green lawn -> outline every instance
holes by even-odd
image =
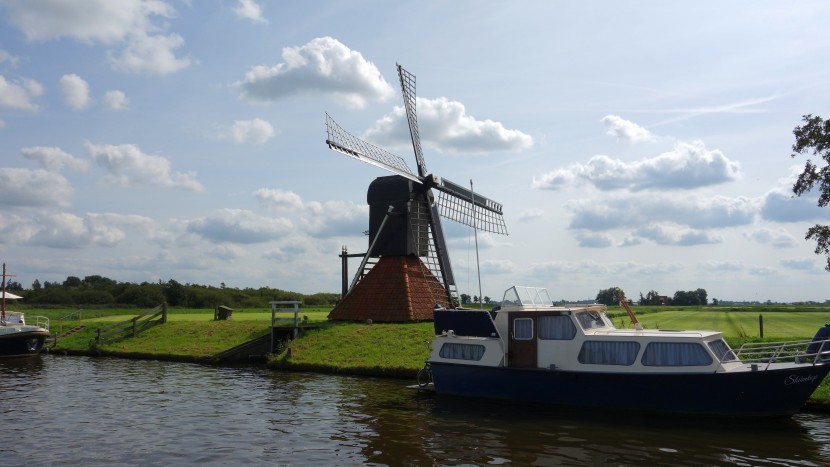
[[[652,329],[695,329],[721,331],[727,337],[760,337],[759,315],[763,316],[764,338],[812,338],[817,329],[830,321],[830,310],[819,312],[788,311],[784,312],[720,311],[666,311],[637,314],[636,308],[634,311],[638,319],[644,327]],[[616,316],[613,320],[616,327],[631,327],[628,316]]]

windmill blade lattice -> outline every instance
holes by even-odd
[[[417,164],[418,168],[418,175],[422,177],[428,174],[423,156],[418,129],[416,109],[416,80],[415,76],[405,70],[399,63],[397,66],[410,133]]]
[[[471,190],[443,178],[436,188],[440,194],[436,203],[439,207],[440,214],[445,218],[488,232],[507,235],[507,229],[503,217],[501,204],[475,193]]]
[[[377,166],[421,184],[423,183],[419,177],[413,174],[402,158],[372,144],[355,137],[346,131],[326,113],[327,143],[330,149],[358,159],[369,164]]]

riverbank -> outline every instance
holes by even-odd
[[[301,371],[344,375],[390,377],[413,381],[429,354],[430,343],[434,332],[432,322],[416,323],[382,324],[319,322],[316,328],[306,330],[276,354],[268,355],[265,366],[276,371]],[[207,364],[217,364],[216,355],[236,346],[269,333],[270,325],[254,319],[239,319],[227,321],[172,320],[163,325],[156,326],[132,338],[106,345],[93,345],[97,328],[109,323],[89,322],[79,331],[65,338],[60,338],[51,352],[55,354],[97,356],[184,362]],[[806,409],[830,413],[830,379],[825,379],[807,403]],[[747,339],[726,338],[734,348]]]

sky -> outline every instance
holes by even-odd
[[[830,208],[818,208],[816,192],[794,199],[791,186],[809,156],[792,157],[793,130],[807,113],[829,118],[830,98],[830,4],[824,1],[635,1],[437,1],[73,0],[0,0],[0,257],[22,285],[98,274],[121,282],[167,281],[243,288],[271,287],[305,293],[340,292],[340,248],[359,254],[368,249],[366,189],[373,179],[389,173],[326,148],[325,113],[353,134],[392,152],[416,168],[395,66],[399,63],[416,77],[419,130],[427,169],[502,203],[509,235],[476,234],[468,227],[444,221],[459,293],[482,294],[497,300],[510,285],[547,287],[554,299],[593,299],[601,289],[620,286],[632,300],[653,290],[663,295],[704,288],[710,300],[823,301],[830,299],[830,273],[805,233],[813,224],[830,222]]]

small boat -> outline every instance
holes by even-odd
[[[435,335],[426,367],[418,375],[418,388],[448,395],[488,398],[565,407],[646,413],[741,417],[790,416],[802,407],[830,370],[830,324],[821,327],[812,340],[746,344],[734,351],[717,331],[644,329],[631,311],[621,292],[617,295],[631,318],[634,328],[617,329],[608,316],[605,305],[554,305],[544,288],[513,286],[506,291],[501,306],[491,311],[434,309]]]
[[[2,276],[2,290],[0,294],[0,358],[11,357],[21,357],[36,356],[43,350],[45,340],[50,336],[48,318],[35,316],[35,324],[27,324],[23,312],[6,312],[6,299],[18,299],[22,297],[9,293],[5,290],[6,278],[12,276],[6,275],[6,265],[3,263]]]

